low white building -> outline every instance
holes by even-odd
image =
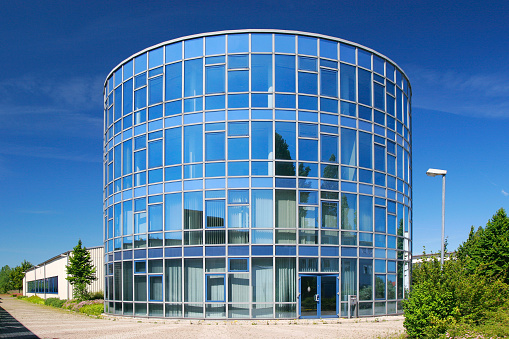
[[[73,288],[67,279],[66,267],[69,263],[69,256],[73,251],[68,251],[47,260],[37,265],[25,272],[25,276],[23,280],[23,295],[30,296],[36,295],[44,299],[57,297],[60,299],[72,299],[73,292]],[[104,246],[95,247],[87,248],[91,255],[92,263],[96,269],[96,278],[87,288],[90,293],[104,291]]]

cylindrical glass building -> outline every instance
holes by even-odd
[[[409,283],[412,224],[411,137],[410,85],[403,71],[387,57],[358,44],[327,36],[292,31],[270,30],[240,30],[201,34],[172,40],[146,49],[121,62],[109,75],[104,87],[104,231],[106,255],[105,307],[108,314],[185,318],[315,318],[347,316],[349,296],[357,296],[359,316],[402,313],[401,303]]]

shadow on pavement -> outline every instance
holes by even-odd
[[[0,306],[0,338],[18,338],[22,339],[29,338],[40,338],[37,336],[25,327],[5,310]]]

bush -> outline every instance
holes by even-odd
[[[102,314],[104,310],[104,306],[103,303],[98,304],[86,305],[85,305],[79,309],[80,314],[81,313],[84,313],[88,315],[100,315]]]
[[[94,292],[89,294],[89,300],[102,299],[104,299],[104,295],[102,291],[97,291],[99,292]]]
[[[58,298],[47,298],[44,303],[46,305],[58,308],[61,308],[63,304],[64,304],[66,300],[61,300]]]
[[[98,304],[103,305],[103,300],[98,300],[100,299],[94,300],[81,301],[74,299],[73,300],[69,300],[64,303],[62,307],[73,311],[80,311],[81,308],[87,305],[94,305]]]
[[[39,304],[43,305],[45,303],[44,299],[34,295],[26,298],[22,298],[27,301],[35,304]]]
[[[453,258],[445,261],[443,271],[438,259],[433,257],[429,259],[425,258],[421,264],[413,269],[413,284],[408,300],[404,301],[405,320],[404,325],[410,337],[419,338],[435,338],[446,332],[450,328],[457,327],[463,324],[478,325],[485,321],[502,306],[509,295],[508,285],[499,280],[492,280],[478,273],[471,274],[466,268],[465,262]]]

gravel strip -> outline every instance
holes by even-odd
[[[219,320],[176,320],[149,318],[136,318],[112,316],[104,316],[100,318],[89,317],[85,315],[47,306],[33,304],[3,295],[0,301],[0,307],[7,312],[0,312],[0,338],[28,338],[36,336],[42,338],[145,338],[154,336],[158,338],[172,338],[177,337],[181,339],[190,338],[260,338],[264,337],[285,338],[389,338],[404,333],[403,322],[404,316],[391,316],[354,319],[315,319],[281,320],[233,320],[229,321]],[[18,332],[8,332],[14,327],[18,328]]]

